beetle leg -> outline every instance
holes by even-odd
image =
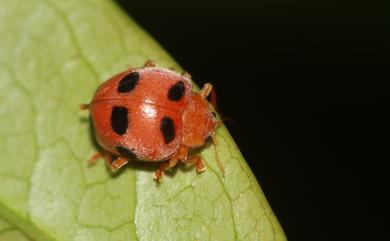
[[[102,152],[98,152],[94,153],[88,161],[91,164],[95,164],[100,158],[104,158],[105,161],[107,165],[111,167],[112,169],[117,170],[123,166],[128,162],[128,159],[124,157],[118,157],[117,159],[113,160],[113,156],[109,153],[105,151],[100,151]]]
[[[199,173],[205,171],[206,167],[205,168],[204,162],[200,156],[196,155],[194,156],[193,156],[185,160],[183,160],[184,163],[191,164],[195,165],[196,171]]]
[[[155,61],[153,60],[147,60],[144,65],[143,67],[155,67],[156,65]]]
[[[97,152],[93,154],[88,160],[88,161],[90,164],[94,164],[103,156],[102,152]]]
[[[108,165],[111,165],[112,161],[112,157],[111,154],[108,153],[104,151],[99,151],[101,152],[97,152],[92,155],[88,160],[89,163],[91,164],[95,164],[100,158],[104,158]]]
[[[177,165],[178,160],[175,156],[168,161],[165,162],[160,165],[158,170],[154,172],[153,177],[156,182],[159,183],[161,178],[164,173],[164,171],[168,170],[173,167]]]
[[[160,182],[160,179],[164,173],[164,171],[166,171],[173,167],[177,164],[179,160],[182,160],[183,161],[187,159],[188,151],[188,147],[181,145],[179,148],[179,149],[175,155],[168,161],[161,164],[159,168],[153,175],[154,180],[158,183]]]
[[[212,90],[213,87],[212,86],[210,83],[206,83],[203,87],[200,92],[201,97],[204,99],[206,99]]]
[[[111,166],[111,165],[113,161],[112,159],[113,159],[111,154],[105,151],[101,151],[93,154],[88,160],[89,163],[91,164],[95,164],[100,158],[104,158],[105,162],[106,160],[107,165]]]
[[[108,165],[115,170],[117,170],[123,166],[128,163],[128,158],[123,157],[119,157],[112,162],[111,163],[107,162]]]

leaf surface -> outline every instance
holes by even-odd
[[[27,237],[24,233],[19,230],[19,229],[0,218],[0,241],[14,241],[12,240],[19,241],[33,241]]]
[[[152,180],[152,173],[158,166],[154,164],[132,163],[118,173],[112,174],[102,161],[92,166],[85,162],[96,150],[90,135],[87,113],[79,111],[79,105],[89,101],[99,83],[130,66],[140,66],[148,59],[154,59],[161,66],[181,70],[168,54],[113,3],[108,0],[61,1],[47,0],[0,0],[0,104],[0,117],[2,121],[0,127],[0,216],[38,241],[145,240],[285,240],[284,234],[257,183],[225,127],[220,127],[217,132],[218,143],[217,150],[226,171],[225,177],[221,176],[215,161],[213,146],[205,147],[201,153],[207,164],[207,171],[198,176],[192,168],[181,165],[163,178],[159,186]]]

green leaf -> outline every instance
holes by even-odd
[[[10,241],[14,240],[21,241],[33,241],[27,237],[24,233],[19,230],[19,229],[0,218],[0,241]]]
[[[0,117],[2,121],[0,127],[0,215],[37,241],[141,240],[285,240],[284,234],[257,183],[225,127],[220,127],[217,133],[218,143],[217,150],[226,171],[226,176],[222,177],[216,164],[213,146],[205,147],[201,153],[207,163],[207,170],[198,176],[193,168],[180,165],[158,185],[153,181],[152,174],[158,164],[133,163],[116,174],[112,174],[102,161],[91,167],[86,161],[95,150],[90,134],[87,113],[79,110],[79,104],[89,101],[98,85],[110,76],[131,66],[140,66],[148,59],[155,59],[160,66],[181,69],[168,54],[113,3],[108,0],[71,0],[65,1],[43,0],[0,0],[0,104]],[[8,240],[23,240],[18,238],[9,238]]]

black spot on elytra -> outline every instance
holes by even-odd
[[[180,101],[180,100],[183,96],[185,92],[185,83],[184,85],[183,81],[179,81],[170,88],[168,92],[168,99],[174,101]]]
[[[116,149],[121,155],[130,159],[137,159],[137,155],[127,148],[126,148],[122,146],[117,146],[115,147]]]
[[[160,128],[163,135],[164,140],[166,144],[169,144],[175,137],[175,127],[172,118],[166,116],[162,118],[162,119]]]
[[[111,126],[114,132],[118,134],[118,135],[122,135],[125,134],[128,128],[129,123],[128,116],[128,109],[125,107],[119,106],[115,106],[112,108],[111,117]]]
[[[139,79],[139,73],[137,72],[131,72],[122,78],[120,81],[117,89],[119,93],[127,93],[133,90],[138,83]]]

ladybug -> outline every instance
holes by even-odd
[[[212,85],[207,82],[199,92],[192,92],[191,76],[187,73],[180,74],[174,71],[156,66],[154,61],[149,60],[141,68],[131,68],[112,77],[98,87],[90,103],[81,105],[81,109],[89,109],[92,126],[94,130],[96,139],[103,150],[92,157],[90,161],[95,161],[101,156],[105,158],[108,165],[115,170],[119,169],[129,161],[138,160],[153,162],[163,162],[154,174],[154,178],[158,183],[165,171],[175,166],[179,161],[195,165],[197,173],[205,170],[205,165],[200,156],[196,155],[189,156],[189,150],[203,146],[210,137],[215,145],[215,131],[219,123],[207,99],[212,89]],[[223,174],[222,166],[218,159],[218,163]]]

